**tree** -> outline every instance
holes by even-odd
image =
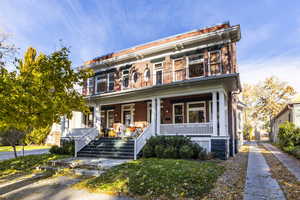
[[[0,127],[4,130],[8,130],[12,128],[22,132],[26,135],[30,133],[35,129],[45,128],[50,126],[55,122],[59,122],[61,116],[71,117],[74,110],[82,111],[86,113],[89,111],[81,94],[75,88],[76,85],[83,85],[83,80],[92,75],[92,71],[83,70],[77,71],[71,68],[71,62],[69,59],[69,49],[64,47],[48,55],[41,53],[39,55],[35,49],[30,47],[26,52],[23,59],[18,62],[17,68],[18,72],[9,72],[3,68],[3,72],[0,77],[0,85],[2,81],[4,84],[0,86],[1,97],[4,97],[0,101]]]

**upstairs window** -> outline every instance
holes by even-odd
[[[196,54],[188,57],[189,63],[189,67],[188,71],[189,75],[189,78],[200,77],[205,75],[205,71],[204,56],[203,54]]]
[[[96,77],[96,93],[101,93],[106,91],[106,74],[103,74]]]
[[[138,80],[138,74],[135,70],[132,74],[132,83],[136,83]]]
[[[123,70],[122,73],[122,83],[123,89],[124,89],[128,88],[129,84],[129,70]]]
[[[107,83],[108,87],[108,91],[113,91],[114,89],[114,81],[115,83],[114,77],[114,73],[112,72],[113,73],[108,73],[107,78],[108,76],[107,80],[108,84]]]
[[[150,69],[146,69],[144,73],[144,81],[149,81],[150,79]]]
[[[213,51],[209,53],[209,58],[210,68],[211,74],[218,74],[222,73],[221,66],[221,54],[220,50],[216,50],[218,51]]]
[[[90,95],[94,94],[94,77],[92,77],[88,79],[88,94]]]
[[[184,80],[186,75],[185,72],[186,63],[184,58],[181,58],[177,59],[173,61],[174,63],[174,79],[172,80],[177,81]]]
[[[154,81],[155,85],[161,85],[163,82],[163,64],[161,63],[157,63],[155,64],[154,65],[155,78]]]

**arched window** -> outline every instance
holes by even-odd
[[[147,68],[144,73],[144,79],[145,81],[149,81],[150,77],[150,69]]]

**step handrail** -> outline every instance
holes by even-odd
[[[151,126],[148,126],[136,139],[135,137],[134,144],[134,160],[138,159],[137,158],[137,156],[144,146],[149,138],[151,137],[153,133],[152,132],[152,124],[149,125]]]
[[[87,145],[99,135],[99,132],[97,128],[89,128],[85,134],[83,136],[79,137],[74,137],[75,148],[75,152],[74,156],[77,157],[77,153],[83,148]]]

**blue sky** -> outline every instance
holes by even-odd
[[[242,82],[254,83],[263,79],[268,76],[275,75],[288,82],[300,92],[300,1],[260,0],[245,1],[215,0],[206,1],[194,0],[146,1],[138,0],[110,0],[79,0],[0,0],[0,30],[11,33],[11,41],[19,47],[21,55],[28,46],[32,46],[43,52],[48,53],[58,48],[60,38],[64,44],[71,47],[71,58],[74,66],[79,66],[85,61],[101,55],[168,36],[228,21],[233,25],[241,24],[242,38],[238,45],[238,61]]]

